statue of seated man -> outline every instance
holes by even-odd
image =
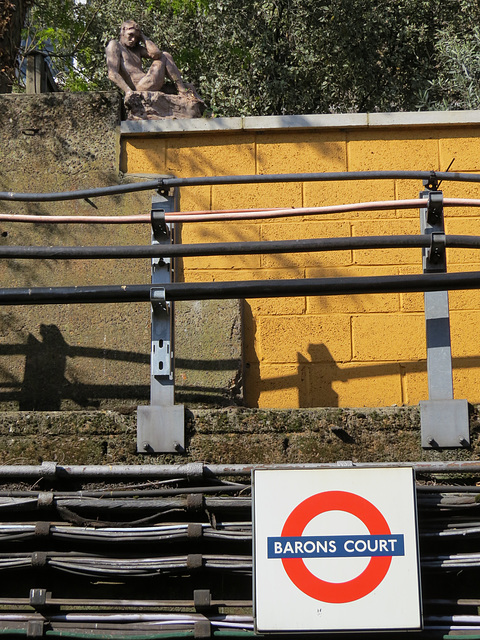
[[[128,20],[121,25],[119,41],[111,40],[106,49],[106,57],[109,79],[115,83],[125,94],[127,99],[132,91],[160,91],[164,84],[166,75],[172,80],[179,94],[190,91],[185,85],[178,69],[169,53],[163,52],[150,40],[144,35],[136,22],[132,20]],[[154,60],[147,72],[142,69],[142,58],[148,58]]]

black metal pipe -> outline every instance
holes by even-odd
[[[0,246],[0,259],[131,259],[155,257],[187,257],[285,253],[297,253],[319,251],[397,248],[430,248],[433,235],[393,235],[391,236],[372,236],[333,238],[302,239],[279,241],[267,241],[207,243],[176,245],[90,246],[79,247],[75,246],[57,247],[27,246]],[[446,247],[455,248],[480,248],[480,236],[448,235],[446,239]]]
[[[452,248],[480,248],[480,236],[451,235],[446,236],[446,246]]]
[[[185,300],[253,298],[286,297],[303,295],[318,296],[431,291],[480,288],[480,272],[444,273],[410,275],[339,278],[327,278],[225,282],[181,283],[164,284],[166,301]],[[121,303],[150,301],[151,284],[147,285],[129,285],[60,287],[0,289],[0,305],[62,304],[79,303]]]
[[[27,246],[0,246],[0,259],[131,259],[155,257],[187,257],[285,253],[297,253],[319,251],[397,248],[427,248],[431,246],[432,235],[393,235],[391,236],[372,236],[333,238],[302,239],[279,241],[266,241],[209,243],[174,245],[92,246],[79,247],[75,246],[57,247]],[[480,248],[480,236],[446,235],[446,246],[453,248]]]
[[[433,291],[456,289],[473,289],[480,288],[480,272],[446,274],[440,273],[391,276],[350,277],[302,279],[225,282],[187,283],[173,283],[165,287],[167,300],[191,300],[213,298],[211,299],[234,298],[254,298],[285,297],[303,295],[319,296],[330,295],[349,295],[378,293]],[[2,299],[0,289],[0,304]]]
[[[47,202],[62,201],[78,199],[83,199],[102,196],[122,195],[128,193],[162,188],[162,178],[154,180],[95,188],[64,192],[38,193],[26,193],[0,192],[0,200],[18,201],[27,202]]]
[[[174,245],[92,246],[76,247],[0,246],[0,259],[105,259],[163,257],[187,257],[256,254],[287,253],[360,249],[430,247],[431,243],[431,236],[423,235],[397,235],[393,236],[378,236],[302,239],[279,241],[228,242]],[[472,237],[477,239],[477,244],[464,246],[480,246],[480,237]]]
[[[404,179],[430,180],[433,178],[438,180],[468,182],[480,182],[480,174],[473,174],[449,172],[414,171],[361,171],[354,172],[299,173],[232,176],[208,176],[184,178],[159,178],[155,180],[142,182],[65,192],[43,193],[26,193],[0,192],[0,200],[32,202],[60,201],[122,194],[132,192],[173,187],[216,185],[247,184],[290,182],[332,181],[355,180]]]
[[[115,285],[111,286],[85,286],[63,287],[49,287],[6,289],[0,289],[0,304],[10,305],[51,304],[90,303],[101,303],[142,302],[149,301],[151,285]]]
[[[194,177],[188,178],[163,178],[162,184],[167,187],[218,185],[240,184],[249,183],[253,184],[264,183],[293,182],[332,181],[357,180],[408,179],[428,180],[429,182],[435,179],[439,181],[480,182],[480,174],[475,174],[448,172],[418,171],[359,171],[355,172],[298,173],[233,176]]]

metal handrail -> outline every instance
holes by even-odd
[[[480,288],[480,271],[456,273],[433,273],[393,276],[381,276],[276,280],[166,283],[161,288],[166,302],[185,300],[257,298],[286,297],[303,295],[314,296],[367,294],[478,289]],[[0,305],[64,304],[71,303],[118,303],[151,302],[155,286],[150,284],[140,285],[124,285],[58,287],[0,288]]]
[[[402,248],[424,248],[431,249],[435,239],[434,235],[416,235],[366,236],[329,238],[302,239],[278,241],[249,241],[169,245],[93,246],[66,246],[62,247],[42,246],[0,246],[0,259],[115,259],[124,258],[133,259],[153,257],[191,257],[258,254],[291,253],[369,249]],[[445,244],[446,248],[457,248],[480,249],[480,236],[445,235]]]
[[[175,187],[194,186],[271,183],[290,182],[301,182],[357,180],[407,179],[424,180],[430,184],[438,184],[438,181],[480,182],[480,174],[427,171],[358,171],[353,172],[295,173],[255,175],[209,176],[183,178],[169,177],[164,177],[142,182],[65,192],[43,193],[26,193],[0,192],[0,200],[31,202],[57,201],[89,198],[103,196],[108,196],[147,190],[162,190]]]

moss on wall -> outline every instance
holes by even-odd
[[[470,448],[438,451],[421,449],[419,411],[410,407],[366,410],[346,409],[261,410],[232,407],[221,409],[199,409],[186,411],[186,455],[145,455],[136,453],[136,416],[134,412],[99,411],[95,412],[5,412],[0,415],[0,464],[37,464],[47,460],[63,464],[176,464],[200,460],[206,463],[222,464],[335,462],[339,460],[350,460],[356,462],[397,462],[406,461],[475,460],[480,456],[480,420],[478,407],[471,407],[470,418],[471,444]]]

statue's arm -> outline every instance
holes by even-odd
[[[113,82],[123,91],[127,94],[132,91],[132,87],[128,85],[128,84],[122,76],[120,72],[121,64],[121,55],[118,41],[113,40],[106,46],[106,59],[109,79]]]
[[[142,42],[144,46],[140,47],[141,55],[142,57],[151,59],[156,60],[160,59],[162,57],[162,53],[158,47],[149,39],[142,32],[140,37],[140,41]]]

